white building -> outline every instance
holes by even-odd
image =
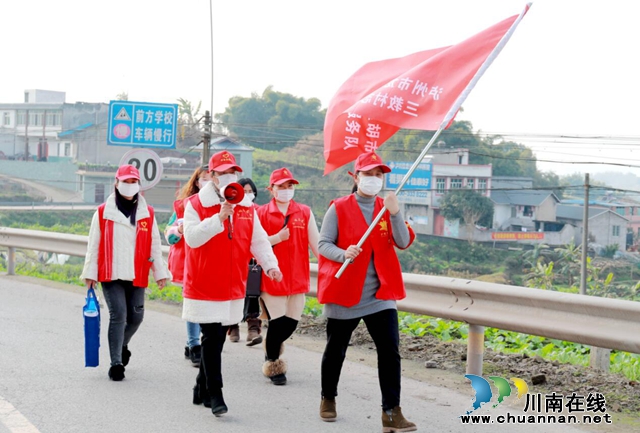
[[[466,188],[475,190],[490,198],[492,171],[492,165],[469,165],[469,153],[467,149],[434,149],[431,154],[423,161],[424,167],[416,178],[417,187],[412,189],[410,184],[399,197],[399,201],[404,205],[403,213],[411,223],[415,233],[440,235],[444,235],[446,223],[445,219],[439,212],[439,201],[448,190]],[[398,173],[405,173],[412,162],[389,162],[397,178]],[[386,189],[395,189],[391,187],[400,181],[390,182],[390,175],[386,175]],[[427,185],[421,186],[420,179],[428,177]]]
[[[65,107],[65,92],[60,92],[35,89],[24,91],[24,103],[0,103],[0,158],[46,160],[51,157],[70,157],[73,153],[70,143],[58,139],[58,133],[62,131],[64,105]]]

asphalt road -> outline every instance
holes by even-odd
[[[284,356],[289,362],[288,384],[281,387],[274,386],[261,374],[262,348],[229,343],[225,345],[223,357],[224,391],[229,413],[216,419],[209,410],[191,403],[192,389],[197,371],[182,356],[185,337],[185,325],[177,314],[178,308],[147,302],[145,320],[129,346],[132,356],[124,382],[108,381],[107,308],[103,309],[100,363],[98,368],[84,368],[83,311],[84,298],[82,289],[55,283],[19,277],[0,276],[0,433],[115,432],[337,432],[381,432],[379,391],[376,370],[364,360],[371,355],[353,353],[343,369],[338,398],[338,421],[324,424],[319,418],[321,342],[314,346],[297,335],[288,343]],[[403,377],[402,412],[424,432],[573,432],[584,431],[565,425],[462,425],[458,417],[472,406],[473,392],[470,387],[452,388]],[[495,416],[509,412],[522,415],[523,404],[506,403],[495,409],[486,409],[481,413]],[[612,431],[606,427],[596,431]]]

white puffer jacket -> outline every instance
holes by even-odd
[[[212,301],[183,298],[183,319],[190,322],[199,323],[221,323],[225,325],[238,324],[242,319],[243,315],[244,299],[228,301]],[[197,248],[203,245],[216,235],[224,231],[224,227],[216,214],[201,221],[197,212],[189,201],[185,209],[183,226],[184,230],[184,238],[189,248]],[[279,270],[277,260],[265,231],[260,223],[258,216],[254,212],[254,222],[250,248],[251,252],[265,272],[271,269]],[[198,196],[203,207],[211,207],[220,203],[220,199],[212,182],[210,182],[198,192]],[[236,205],[250,207],[252,202],[248,199]]]
[[[117,209],[114,192],[107,198],[103,216],[106,220],[114,220],[113,249],[112,280],[134,281],[135,276],[134,264],[136,235],[136,227],[131,224],[129,219]],[[81,278],[85,279],[98,280],[98,252],[100,243],[101,233],[98,211],[96,211],[92,219],[87,250],[84,267]],[[153,259],[152,269],[155,281],[172,277],[162,256],[160,234],[155,217],[154,217],[152,233],[152,242],[151,255]],[[139,194],[136,213],[136,221],[150,217],[146,200]]]

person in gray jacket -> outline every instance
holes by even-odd
[[[323,421],[332,422],[337,418],[336,399],[339,378],[352,333],[360,322],[364,321],[375,344],[378,356],[378,374],[382,399],[382,418],[383,432],[407,432],[416,430],[416,425],[404,418],[400,406],[401,374],[401,360],[399,350],[399,333],[396,300],[403,299],[406,295],[402,277],[402,271],[394,248],[406,249],[416,236],[404,221],[395,192],[391,192],[383,199],[376,195],[381,191],[384,174],[391,171],[376,153],[365,153],[358,157],[355,164],[355,176],[356,190],[352,194],[333,201],[324,218],[320,234],[319,244],[318,301],[324,305],[324,313],[327,318],[327,342],[321,363],[321,395],[320,416]],[[360,247],[357,245],[376,215],[385,208],[383,216]],[[340,278],[334,277],[345,261],[352,261]]]

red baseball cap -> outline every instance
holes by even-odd
[[[233,168],[237,171],[242,172],[243,170],[236,164],[236,160],[233,154],[225,150],[216,153],[212,155],[209,161],[209,171],[223,172],[229,169]]]
[[[392,171],[388,166],[384,164],[382,158],[378,155],[372,152],[368,153],[364,153],[358,156],[355,163],[355,171],[368,171],[378,167],[382,168],[383,173],[388,173]]]
[[[116,173],[115,178],[119,180],[135,179],[139,181],[140,179],[140,175],[138,169],[132,165],[123,165],[118,168]]]
[[[288,181],[292,181],[295,185],[300,183],[294,178],[292,173],[288,169],[284,168],[280,168],[273,171],[270,176],[269,185],[280,185]]]

